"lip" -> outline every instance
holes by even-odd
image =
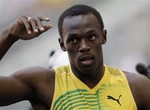
[[[86,67],[90,67],[89,66],[93,65],[94,61],[94,56],[93,55],[85,54],[87,55],[82,55],[79,60],[81,65]]]
[[[85,61],[86,60],[93,59],[95,57],[92,55],[83,55],[80,57],[80,61]]]

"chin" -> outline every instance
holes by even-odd
[[[79,70],[83,73],[90,73],[90,74],[94,72],[95,72],[95,66],[93,65],[88,66],[90,65],[82,67],[81,66]]]

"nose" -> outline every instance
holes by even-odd
[[[90,51],[90,46],[87,44],[89,43],[84,40],[82,40],[80,46],[79,51],[82,52]]]

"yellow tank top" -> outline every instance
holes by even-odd
[[[137,110],[137,108],[130,89],[128,82],[123,72],[119,70],[105,65],[105,73],[103,77],[99,83],[93,88],[91,89],[80,80],[73,74],[69,65],[65,66],[61,66],[56,69],[55,82],[55,87],[53,99],[51,107],[51,110]]]

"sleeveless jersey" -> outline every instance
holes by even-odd
[[[91,89],[74,75],[69,65],[65,66],[58,67],[55,71],[56,71],[55,78],[55,86],[53,99],[51,107],[51,110],[137,110],[137,108],[133,97],[127,80],[124,74],[121,70],[110,67],[109,67],[105,65],[105,72],[102,78],[98,84],[93,88]]]

